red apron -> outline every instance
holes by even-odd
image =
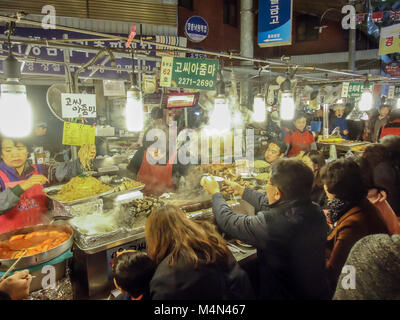
[[[147,185],[142,191],[146,195],[153,194],[151,195],[159,196],[164,193],[174,190],[174,187],[172,179],[173,163],[174,160],[177,155],[177,151],[175,151],[165,166],[160,165],[156,165],[150,164],[147,160],[147,150],[143,156],[142,163],[137,176],[138,180]]]
[[[1,215],[0,216],[0,234],[13,230],[27,226],[37,225],[41,223],[41,214],[47,211],[48,200],[42,191],[44,187],[39,185],[36,185],[29,189],[22,194],[17,205],[7,212]],[[8,188],[12,188],[24,182],[26,180],[11,182],[7,175],[2,171],[0,169],[0,177],[3,181],[6,189]],[[40,174],[34,165],[35,170],[33,174]]]

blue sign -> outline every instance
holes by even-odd
[[[191,53],[187,53],[187,57],[189,58],[206,59],[209,57],[207,55],[202,53],[198,53],[190,52]],[[204,49],[199,47],[198,47],[197,47],[193,49],[200,50],[204,51]]]
[[[261,47],[271,47],[289,45],[293,42],[291,40],[292,26],[292,17],[293,5],[292,0],[259,0],[258,38],[258,45]]]
[[[193,42],[200,42],[202,41],[208,36],[209,28],[207,23],[202,17],[198,16],[192,16],[186,21],[185,28],[185,33],[188,38]]]
[[[43,45],[35,45],[15,44],[13,48],[16,58],[26,54],[31,58],[49,60],[45,62],[26,62],[21,73],[32,74],[42,74],[65,75],[64,66],[64,51],[58,48],[50,47]],[[83,45],[91,46],[95,49],[99,49],[107,47],[125,49],[125,42],[117,40],[107,41],[87,41],[91,38],[98,38],[91,35],[54,29],[28,28],[18,27],[16,31],[16,37],[31,40],[42,40],[46,39],[50,40],[67,38],[72,39],[81,39],[85,40],[73,42]],[[130,79],[132,64],[131,58],[114,53],[117,71],[110,70],[106,70],[100,66],[104,59],[99,61],[96,65],[87,68],[79,75],[82,77],[90,77],[100,79],[115,79],[126,80]],[[82,65],[91,60],[97,54],[94,52],[87,52],[77,49],[70,49],[69,58],[70,62]],[[159,48],[153,45],[132,43],[133,48],[140,49],[148,51],[150,57],[156,57]],[[157,61],[142,61],[140,68],[146,72],[150,72],[157,67]],[[156,36],[147,36],[145,40],[156,41]],[[74,73],[80,66],[70,66],[70,70]],[[6,43],[0,43],[0,49],[6,49]],[[111,67],[111,60],[103,64],[106,67]],[[0,26],[0,38],[4,31],[4,27]],[[135,70],[138,70],[137,60],[134,60]],[[0,59],[0,73],[2,70],[2,62]],[[127,35],[117,34],[118,36],[127,37]],[[135,38],[140,39],[140,35]]]

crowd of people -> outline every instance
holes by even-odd
[[[379,141],[369,145],[361,157],[341,158],[327,163],[323,155],[316,149],[314,136],[306,129],[306,115],[299,113],[294,120],[294,129],[290,130],[283,140],[275,139],[270,142],[265,153],[265,160],[271,164],[269,177],[263,193],[230,181],[225,181],[237,195],[254,207],[255,215],[236,214],[221,194],[220,185],[213,178],[204,180],[202,186],[212,197],[213,221],[189,219],[179,207],[168,205],[153,210],[146,221],[145,232],[147,253],[133,250],[121,251],[114,260],[112,268],[115,286],[123,293],[125,298],[135,300],[243,300],[250,299],[273,300],[390,299],[400,299],[400,193],[400,136],[383,134],[390,124],[397,124],[390,117],[396,116],[396,112],[389,113],[388,122],[383,121],[387,110],[383,106],[373,131]],[[257,249],[257,276],[250,276],[240,266],[230,251],[222,234],[251,245]],[[17,273],[0,283],[0,299],[17,299],[25,297],[31,280],[26,273]],[[335,117],[342,134],[346,135],[348,129],[342,124],[343,109],[335,108]],[[7,146],[3,145],[1,151],[3,160],[7,161]],[[354,271],[354,279],[349,281],[347,270]],[[138,174],[144,169],[137,163]],[[18,197],[17,190],[12,190],[12,195]]]
[[[380,143],[370,145],[361,158],[342,158],[326,164],[324,158],[316,151],[305,152],[301,157],[288,159],[283,157],[279,142],[267,148],[266,157],[272,161],[270,176],[264,194],[244,187],[234,182],[227,181],[236,194],[255,208],[255,215],[235,214],[220,192],[220,185],[213,179],[204,181],[203,187],[212,197],[214,224],[208,221],[190,219],[177,207],[169,205],[153,211],[146,222],[146,233],[147,253],[131,251],[122,252],[115,261],[113,270],[117,287],[133,299],[173,300],[178,299],[208,299],[212,300],[233,299],[285,300],[378,299],[400,299],[400,225],[396,202],[397,198],[392,193],[400,187],[399,154],[400,137],[389,136]],[[256,284],[236,262],[222,237],[222,233],[231,238],[240,240],[257,248],[257,269]],[[379,166],[379,173],[387,169],[392,179],[389,184],[376,183],[373,179]],[[347,265],[355,269],[355,286],[346,286]]]

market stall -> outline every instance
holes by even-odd
[[[44,223],[0,234],[0,277],[23,255],[16,269],[28,268],[35,278],[30,291],[39,291],[46,276],[42,271],[45,266],[54,266],[57,284],[51,289],[64,293],[64,298],[83,299],[106,299],[114,288],[111,266],[115,253],[125,249],[146,250],[144,229],[146,220],[153,210],[167,203],[174,204],[183,210],[190,219],[213,219],[212,199],[201,187],[201,178],[212,176],[220,183],[221,194],[236,213],[254,215],[254,208],[236,197],[226,181],[233,181],[245,187],[264,192],[269,176],[270,163],[264,161],[268,143],[290,131],[295,112],[306,112],[310,119],[316,116],[318,110],[324,111],[313,131],[309,120],[304,129],[310,131],[319,151],[332,160],[350,152],[359,156],[371,142],[344,140],[344,130],[336,136],[329,126],[329,114],[331,106],[350,104],[351,117],[366,121],[370,109],[370,81],[383,85],[393,85],[393,81],[384,77],[370,77],[355,73],[294,65],[284,60],[263,60],[186,48],[163,43],[164,55],[149,54],[158,48],[159,43],[130,36],[129,45],[125,37],[92,32],[91,37],[105,37],[126,44],[125,48],[99,48],[81,45],[75,40],[68,47],[57,39],[40,40],[14,39],[15,43],[61,48],[67,57],[73,48],[94,55],[90,60],[80,65],[75,73],[71,74],[67,60],[53,63],[65,65],[66,83],[59,87],[51,86],[47,92],[48,108],[63,126],[63,162],[40,149],[32,152],[31,161],[38,165],[47,165],[49,185],[41,191],[50,202]],[[171,152],[163,150],[171,161],[162,170],[152,171],[156,165],[146,161],[149,146],[143,147],[142,137],[154,128],[167,128]],[[124,73],[124,78],[114,82],[116,93],[107,95],[101,75],[92,86],[86,85],[87,75],[79,76],[86,68],[98,66],[110,71]],[[235,239],[227,239],[227,244],[237,261],[243,265],[256,257],[256,249]],[[178,181],[172,181],[173,161],[187,153],[191,156],[186,158],[189,169],[184,175],[179,172]],[[253,89],[247,102],[241,103],[239,82],[247,82]],[[121,71],[113,65],[104,67],[103,57],[115,61],[114,53],[124,60],[126,68]],[[363,83],[365,95],[349,95],[349,82]],[[168,188],[158,194],[142,181],[151,181],[153,186],[165,181]],[[232,58],[235,62],[244,61],[258,63],[258,67],[242,69],[232,63]],[[141,152],[142,156],[137,172],[128,169],[133,158]],[[150,118],[152,108],[160,108],[162,115],[159,123]],[[207,54],[209,58],[199,59],[184,57],[186,52]],[[157,64],[151,74],[145,67],[146,58]],[[33,298],[46,298],[45,292],[33,294]],[[62,179],[55,181],[52,176],[60,177],[60,168],[64,168]],[[151,154],[160,154],[162,147],[156,146]],[[183,139],[180,135],[185,129],[192,130]],[[320,72],[332,75],[321,79]],[[18,86],[18,93],[23,95],[25,91]],[[54,299],[54,290],[46,292]],[[154,50],[145,50],[144,45],[148,45]],[[149,143],[161,140],[158,136]],[[20,59],[29,62],[29,56]],[[73,29],[77,34],[83,30]],[[184,145],[189,140],[193,145]],[[7,41],[11,45],[10,34]]]

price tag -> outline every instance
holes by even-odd
[[[342,86],[342,93],[341,97],[343,98],[347,98],[348,96],[349,89],[350,83],[348,82],[344,82]]]

